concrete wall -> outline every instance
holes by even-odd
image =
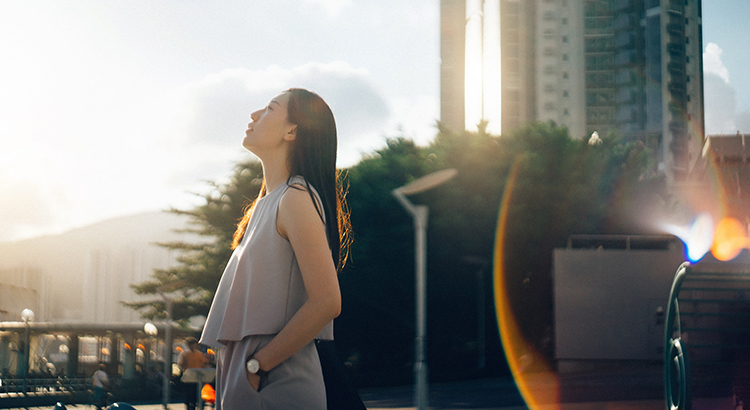
[[[684,259],[681,249],[663,250],[584,249],[556,249],[554,253],[554,281],[556,357],[557,361],[616,360],[662,360],[663,324],[658,322],[656,312],[659,307],[666,310],[670,289],[675,272]]]

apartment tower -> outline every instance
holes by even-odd
[[[699,156],[703,140],[703,102],[701,0],[441,0],[441,121],[450,129],[475,129],[480,120],[486,120],[489,133],[501,134],[531,121],[552,121],[567,126],[572,137],[587,138],[596,130],[601,135],[616,129],[626,138],[640,140],[653,149],[660,171],[666,174],[669,184],[684,180]]]
[[[534,25],[535,15],[535,2],[512,0],[441,0],[441,121],[449,128],[457,131],[462,129],[475,130],[480,121],[487,121],[487,130],[494,134],[501,134],[535,119]]]

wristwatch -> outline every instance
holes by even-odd
[[[257,376],[263,377],[267,372],[260,369],[260,364],[258,360],[256,359],[251,357],[251,358],[247,360],[246,365],[247,370],[249,373],[259,375]]]

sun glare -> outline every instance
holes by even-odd
[[[483,77],[482,46],[482,0],[472,0],[466,2],[466,11],[465,66],[465,126],[466,130],[473,131],[477,131],[477,126],[482,119],[483,91]]]
[[[720,220],[718,224],[714,225],[713,219],[709,213],[702,213],[697,216],[688,228],[670,224],[661,225],[664,231],[678,237],[685,245],[687,259],[693,263],[700,261],[710,251],[713,257],[720,261],[729,261],[735,258],[745,249],[750,249],[750,241],[746,227],[737,219],[730,217],[726,217]]]
[[[714,234],[714,222],[712,216],[707,213],[700,213],[693,221],[690,226],[686,228],[670,224],[662,225],[663,230],[677,237],[684,243],[686,250],[686,256],[690,262],[696,262],[703,258],[710,250],[713,242]]]

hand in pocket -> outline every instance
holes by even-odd
[[[259,390],[260,380],[261,382],[261,377],[256,374],[252,373],[251,373],[246,370],[247,378],[248,381],[251,386],[257,391]]]

